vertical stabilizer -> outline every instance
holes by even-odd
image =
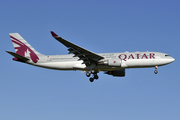
[[[25,40],[17,33],[10,33],[10,36],[15,50],[17,54],[18,54],[24,57],[31,58],[31,60],[35,63],[37,63],[39,59],[40,58],[38,57],[43,55],[38,52]]]

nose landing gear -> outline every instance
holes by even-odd
[[[158,73],[157,68],[158,70],[158,66],[155,66],[155,70],[154,73],[157,74]]]

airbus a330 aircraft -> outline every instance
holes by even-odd
[[[7,52],[13,56],[14,56],[13,60],[44,68],[59,70],[79,70],[85,72],[87,77],[90,77],[90,82],[93,82],[94,80],[99,78],[97,74],[101,71],[104,71],[104,73],[110,75],[118,77],[124,77],[125,75],[125,69],[130,68],[138,68],[155,67],[155,69],[154,73],[157,74],[157,72],[158,66],[162,66],[170,63],[174,61],[175,59],[167,54],[158,52],[136,52],[114,53],[107,53],[97,54],[85,49],[66,40],[60,37],[52,31],[51,32],[52,36],[61,43],[67,47],[70,55],[45,55],[41,54],[38,52],[17,33],[10,33],[10,37],[13,43],[16,53],[8,51],[5,52]]]

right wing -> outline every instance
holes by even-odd
[[[101,56],[90,51],[83,48],[68,41],[60,37],[52,31],[51,32],[52,36],[57,40],[67,47],[70,55],[70,53],[73,53],[74,55],[74,57],[79,57],[79,60],[83,60],[84,62],[82,63],[86,64],[86,66],[92,65],[90,64],[93,63],[98,63],[99,59],[100,60],[105,58]]]

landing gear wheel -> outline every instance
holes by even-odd
[[[158,70],[158,66],[155,66],[155,70],[154,73],[157,74],[158,73],[157,68]]]
[[[98,80],[97,79],[99,78],[98,75],[94,75],[94,79]]]
[[[86,74],[87,77],[90,77],[91,74],[88,72]]]
[[[156,70],[153,72],[156,74],[159,72]]]
[[[91,83],[92,82],[94,81],[94,78],[91,78],[89,79]]]
[[[95,72],[95,70],[91,70],[91,73],[94,74]]]

